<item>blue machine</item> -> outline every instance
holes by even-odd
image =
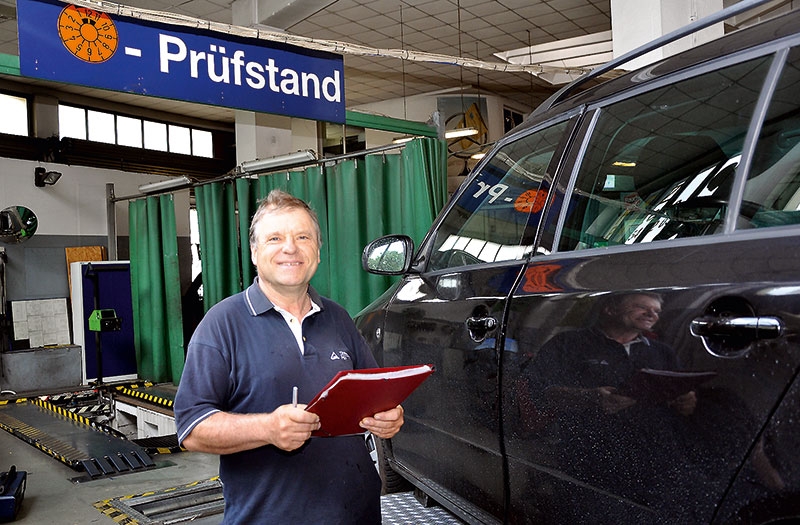
[[[15,466],[12,466],[8,472],[0,473],[0,522],[7,522],[14,521],[21,507],[26,487],[27,471],[17,471]]]

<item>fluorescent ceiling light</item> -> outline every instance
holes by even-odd
[[[486,153],[482,152],[478,153],[476,153],[471,156],[470,158],[472,159],[479,160],[485,157]]]
[[[457,138],[471,136],[476,135],[480,132],[475,128],[459,128],[457,129],[448,131],[444,134],[446,139]]]
[[[314,150],[303,150],[288,154],[262,159],[258,159],[242,162],[239,167],[240,173],[257,173],[309,164],[316,162],[317,159]]]
[[[180,176],[182,177],[173,178],[161,181],[145,184],[138,186],[138,190],[142,193],[154,193],[169,190],[181,189],[190,186],[193,182],[185,176]]]
[[[404,137],[400,138],[396,138],[391,141],[395,144],[402,144],[408,142],[412,140],[417,137]]]

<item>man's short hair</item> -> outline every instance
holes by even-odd
[[[301,209],[307,212],[311,218],[314,225],[318,244],[321,244],[321,231],[317,214],[310,208],[306,202],[288,193],[278,189],[273,189],[265,198],[261,200],[257,209],[252,219],[249,231],[249,240],[251,248],[257,243],[256,232],[258,223],[264,214],[276,211],[281,211],[293,209]]]
[[[607,308],[614,309],[620,307],[625,299],[632,296],[644,296],[652,298],[658,301],[663,307],[664,299],[659,293],[643,291],[641,292],[627,292],[613,293],[600,298],[599,303],[602,312]]]

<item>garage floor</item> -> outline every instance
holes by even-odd
[[[112,513],[104,514],[95,507],[95,503],[156,491],[186,486],[190,482],[209,480],[217,475],[218,459],[213,455],[189,452],[174,454],[157,455],[153,458],[159,467],[155,469],[85,482],[73,482],[85,476],[6,432],[0,430],[0,472],[8,470],[11,465],[16,465],[18,470],[28,472],[27,487],[22,508],[15,523],[64,525],[109,524],[122,523],[120,516]],[[418,504],[411,493],[401,493],[382,497],[383,524],[458,524],[463,523],[440,507],[425,508]],[[220,520],[219,516],[191,521],[195,524],[217,524]]]

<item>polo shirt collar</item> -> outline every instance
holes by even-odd
[[[259,315],[269,310],[274,308],[274,304],[269,300],[260,288],[258,284],[258,277],[255,277],[253,283],[244,292],[244,297],[248,312],[253,316]],[[321,297],[312,286],[308,285],[308,294],[312,302],[318,306],[320,310],[324,309],[322,302]]]
[[[628,343],[630,345],[641,343],[647,346],[651,346],[651,342],[647,337],[642,334],[641,333],[638,337]],[[602,337],[607,341],[612,342],[616,344],[622,344],[607,336],[603,331],[596,327],[593,327],[589,330]]]

